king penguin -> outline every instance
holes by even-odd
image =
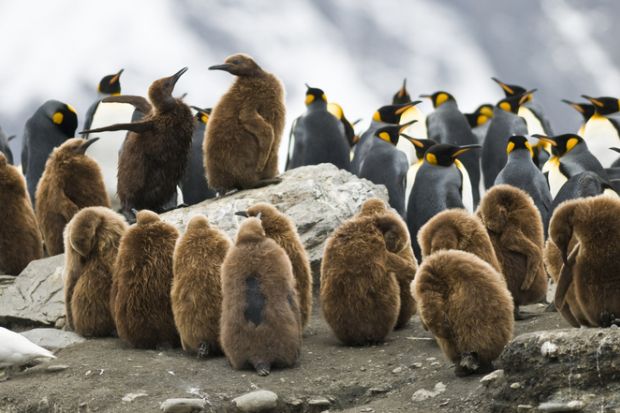
[[[417,232],[428,220],[441,211],[452,208],[464,208],[473,213],[474,208],[472,186],[466,169],[457,157],[474,148],[481,148],[478,144],[458,146],[450,144],[437,144],[428,149],[425,155],[425,160],[418,170],[408,202],[407,209],[407,223],[413,244],[414,252],[419,261],[421,257],[421,251],[417,239]]]
[[[362,119],[355,121],[352,123],[347,119],[342,108],[338,103],[332,102],[328,102],[327,109],[334,116],[341,122],[344,132],[346,138],[348,143],[351,148],[359,141],[359,136],[355,135],[354,125]],[[352,156],[352,153],[349,155]]]
[[[490,120],[493,116],[493,105],[486,103],[479,106],[474,112],[470,113],[466,113],[465,116],[474,134],[478,140],[478,143],[483,144],[490,124]]]
[[[617,154],[613,151],[609,151],[609,147],[616,147],[620,146],[620,137],[619,133],[620,127],[620,100],[610,97],[599,97],[595,98],[584,95],[581,95],[594,105],[595,112],[586,123],[584,129],[583,138],[587,143],[590,150],[596,157],[604,167],[610,167],[618,158]]]
[[[409,168],[409,163],[405,154],[396,148],[401,131],[405,129],[408,125],[393,125],[380,128],[375,133],[375,140],[362,165],[359,174],[360,178],[365,178],[378,185],[385,185],[388,191],[389,201],[390,206],[393,208],[403,217],[405,216],[405,197],[407,173]]]
[[[407,174],[407,179],[405,195],[405,204],[409,198],[417,172],[424,161],[424,157],[428,149],[438,142],[428,139],[421,139],[415,138],[405,133],[401,133],[401,136],[411,143],[411,145],[414,149],[415,159],[410,164]],[[402,142],[400,139],[398,143]]]
[[[6,135],[2,130],[0,127],[0,152],[2,152],[5,156],[9,164],[14,164],[14,160],[11,148],[10,147],[10,141],[12,141],[15,137],[15,135],[8,137]]]
[[[597,159],[590,151],[584,139],[575,134],[565,134],[552,137],[537,135],[539,139],[552,145],[552,157],[544,164],[543,171],[547,176],[552,197],[556,196],[561,188],[568,179],[584,171],[591,171],[596,173],[607,182],[609,177],[601,164]]]
[[[450,94],[444,91],[439,91],[429,95],[422,95],[419,97],[429,98],[432,102],[435,110],[427,117],[428,138],[439,142],[459,146],[477,144],[478,140],[471,130],[467,120],[463,114],[459,109],[455,98]],[[476,151],[464,153],[461,159],[463,164],[467,170],[473,187],[473,193],[474,205],[478,205],[480,198],[479,188],[480,176],[480,153]]]
[[[345,136],[343,125],[327,109],[327,98],[323,90],[306,85],[307,88],[305,102],[307,109],[306,113],[297,118],[292,126],[289,142],[289,155],[287,161],[287,170],[302,166],[311,165],[317,165],[321,163],[331,163],[341,169],[350,171],[350,147]]]
[[[415,122],[409,125],[404,131],[407,135],[417,137],[415,138],[426,140],[428,135],[426,124],[426,116],[416,104],[404,111],[400,119],[400,123],[403,124],[415,121]],[[397,148],[405,153],[411,166],[414,164],[418,158],[415,149],[408,143],[404,140],[399,140]]]
[[[204,109],[194,106],[190,107],[196,111],[194,118],[194,127],[190,152],[186,169],[179,185],[182,192],[183,200],[186,205],[193,205],[216,196],[215,191],[208,187],[204,165],[203,146],[205,131],[209,117],[211,113],[211,108]]]
[[[506,165],[499,173],[495,181],[495,185],[506,184],[516,187],[528,193],[534,202],[541,215],[545,238],[547,234],[551,209],[552,199],[548,184],[543,174],[534,163],[533,158],[534,154],[532,146],[524,136],[510,136],[506,150],[508,159]]]
[[[407,78],[404,78],[401,88],[394,94],[392,100],[392,104],[404,104],[412,101],[406,87]]]
[[[585,126],[589,119],[594,115],[595,111],[594,105],[590,103],[578,103],[563,99],[562,102],[566,103],[572,107],[582,115],[583,119],[583,123],[581,124],[577,133],[580,136],[584,136]]]
[[[122,93],[120,79],[123,69],[117,73],[103,77],[99,83],[98,90],[100,96],[98,100],[91,105],[87,112],[84,126],[85,130],[98,128],[114,124],[131,122],[134,111],[134,107],[130,104],[114,102],[103,102],[102,99],[108,96],[118,96]],[[113,209],[118,210],[121,206],[117,191],[117,178],[119,153],[128,132],[120,130],[95,134],[102,139],[97,144],[89,147],[87,154],[100,165],[106,189]],[[89,139],[91,134],[85,134],[82,138]]]
[[[508,142],[508,138],[513,135],[527,135],[527,125],[525,120],[521,117],[517,115],[521,102],[525,99],[524,95],[505,98],[499,101],[494,108],[494,115],[490,122],[486,137],[482,146],[481,165],[485,188],[489,189],[494,183],[498,173],[504,166],[507,160],[506,149]]]
[[[585,171],[569,178],[559,191],[553,200],[551,207],[551,211],[550,216],[552,216],[558,206],[565,201],[575,199],[597,196],[603,194],[614,197],[620,196],[609,183],[594,172],[590,171]]]
[[[385,126],[399,124],[401,121],[401,116],[407,109],[421,102],[419,101],[416,101],[397,105],[387,105],[380,108],[373,114],[371,123],[366,131],[361,136],[359,142],[355,145],[353,158],[351,162],[351,172],[358,174],[362,163],[370,148],[374,140],[374,133],[380,128]]]
[[[22,165],[22,171],[26,178],[29,195],[34,206],[36,202],[35,195],[37,185],[43,173],[47,159],[54,148],[59,146],[68,139],[74,136],[78,121],[77,113],[71,105],[55,100],[48,100],[30,117],[26,123],[23,136],[21,157]]]

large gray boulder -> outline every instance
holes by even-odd
[[[516,412],[519,405],[524,412],[528,406],[534,411],[581,411],[585,412],[618,411],[620,405],[620,328],[600,329],[587,329],[583,328],[542,331],[519,335],[506,347],[497,364],[504,370],[505,378],[494,390],[494,412]]]
[[[323,249],[326,239],[341,223],[356,213],[363,202],[370,197],[378,197],[388,201],[387,191],[384,186],[378,186],[329,164],[323,164],[294,169],[283,174],[283,183],[252,190],[246,190],[218,199],[208,200],[196,205],[162,214],[162,219],[174,225],[184,232],[187,223],[195,214],[206,214],[212,224],[227,232],[233,241],[240,223],[244,218],[234,215],[236,211],[242,210],[257,202],[269,202],[291,217],[296,224],[301,238],[309,254],[317,288]],[[64,254],[32,262],[4,291],[0,290],[0,325],[44,325],[61,326],[64,318],[63,272]]]

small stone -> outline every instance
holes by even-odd
[[[510,385],[511,390],[512,389],[517,389],[521,388],[521,384],[517,382],[515,382]]]
[[[522,404],[517,406],[517,412],[530,412],[530,411],[535,408],[531,405],[528,405]]]
[[[426,358],[426,360],[427,361],[431,362],[436,360],[436,358],[434,357],[430,357]]]
[[[54,325],[55,328],[60,330],[64,328],[66,324],[66,319],[65,317],[61,317],[57,319]]]
[[[380,394],[388,392],[390,390],[389,386],[384,386],[382,387],[373,387],[368,390],[368,392],[372,395]]]
[[[366,371],[366,367],[362,366],[361,368],[360,366],[360,371]]]
[[[260,412],[265,410],[274,409],[277,405],[278,397],[276,393],[266,390],[257,390],[243,395],[233,399],[233,403],[243,412]]]
[[[293,399],[289,401],[288,400],[287,404],[294,407],[298,407],[302,405],[303,405],[303,400],[299,399]]]
[[[437,361],[435,361],[431,363],[431,366],[436,367],[442,366],[441,365],[441,363]]]
[[[330,405],[330,401],[326,398],[322,397],[318,397],[318,398],[311,399],[308,401],[308,405],[313,406],[322,407],[326,407]]]
[[[431,391],[424,389],[417,390],[412,397],[412,401],[423,401],[428,399],[433,398],[442,393],[446,391],[446,386],[442,382],[438,382],[434,387],[435,388]]]
[[[557,358],[558,354],[558,346],[550,341],[546,341],[542,344],[541,348],[541,352],[542,356],[551,359]]]
[[[504,378],[504,370],[502,369],[498,369],[486,375],[482,378],[480,379],[480,383],[481,383],[486,387],[488,387],[493,383]]]
[[[168,399],[161,403],[160,408],[163,412],[168,413],[187,413],[198,412],[203,411],[206,405],[206,401],[204,399],[188,398],[174,398],[172,399]]]
[[[122,401],[125,402],[132,402],[136,399],[140,397],[144,397],[148,395],[147,393],[143,392],[140,392],[136,393],[129,393],[122,397]]]
[[[568,402],[557,402],[553,401],[541,403],[538,407],[539,412],[574,412],[583,410],[585,406],[584,402],[576,400]]]
[[[423,366],[423,364],[419,362],[415,362],[410,365],[411,368],[422,368]]]
[[[67,365],[51,365],[46,368],[47,373],[48,372],[58,372],[63,371],[69,368],[69,366]]]
[[[374,409],[370,408],[363,408],[359,411],[362,412],[374,412]]]
[[[402,367],[397,367],[392,370],[393,375],[394,374],[398,374],[402,372],[403,371]]]

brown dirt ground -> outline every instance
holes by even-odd
[[[0,383],[0,412],[158,412],[160,403],[169,398],[202,397],[207,400],[208,412],[236,412],[231,402],[232,398],[256,389],[267,389],[279,394],[278,412],[344,412],[351,413],[374,412],[482,412],[490,410],[490,402],[477,376],[458,378],[453,374],[451,363],[445,359],[429,333],[423,330],[416,315],[405,329],[393,333],[383,345],[358,348],[342,346],[333,335],[315,307],[313,318],[305,334],[300,363],[296,368],[274,371],[268,377],[259,377],[252,371],[234,371],[223,357],[201,360],[186,355],[180,350],[148,351],[131,349],[116,338],[92,340],[58,351],[58,359],[15,374],[10,380]],[[535,331],[569,327],[557,313],[545,313],[543,304],[524,307],[525,312],[536,313],[534,318],[516,323],[515,335]],[[419,389],[432,390],[438,381],[446,385],[446,391],[425,401],[411,401],[412,394]],[[67,364],[69,369],[55,373],[45,372],[49,364]],[[147,393],[131,402],[121,401],[127,393]],[[324,397],[330,400],[330,406],[310,401]]]

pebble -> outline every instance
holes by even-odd
[[[548,358],[552,359],[553,358],[557,358],[558,354],[558,346],[550,341],[546,341],[542,344],[541,348],[541,352],[542,356]]]
[[[521,388],[521,384],[519,382],[515,382],[510,385],[511,390],[512,389],[517,389]]]
[[[480,383],[482,383],[485,387],[489,387],[490,385],[491,384],[499,380],[504,378],[505,374],[503,369],[498,369],[486,375],[480,379]]]
[[[136,393],[129,393],[122,397],[122,401],[125,402],[132,402],[136,399],[140,397],[144,397],[148,395],[147,393],[143,392],[140,392]]]
[[[47,373],[48,372],[58,372],[63,371],[69,368],[69,365],[51,365],[46,368]]]
[[[581,411],[585,408],[585,403],[578,400],[574,400],[569,402],[547,402],[541,403],[538,407],[539,412],[576,412]]]
[[[326,398],[322,397],[318,397],[318,398],[311,399],[308,401],[308,405],[313,406],[322,407],[326,407],[330,405],[330,401]]]
[[[415,362],[410,365],[411,368],[422,368],[423,366],[423,364],[419,362]]]
[[[521,404],[517,406],[517,412],[529,412],[533,410],[535,408],[531,405],[529,405]]]
[[[204,399],[188,398],[171,398],[173,399],[168,399],[161,403],[160,408],[163,412],[168,413],[187,413],[198,412],[203,411],[206,405],[206,401]]]
[[[260,412],[265,410],[274,409],[277,405],[278,396],[274,392],[266,390],[257,390],[243,395],[233,399],[233,402],[237,408],[244,412]]]
[[[401,367],[397,367],[392,370],[393,375],[394,374],[398,374],[402,372],[403,370],[403,368]]]
[[[417,390],[412,397],[412,401],[423,401],[428,399],[433,398],[442,393],[446,391],[446,386],[442,382],[438,382],[434,387],[435,388],[431,391],[424,389]]]

